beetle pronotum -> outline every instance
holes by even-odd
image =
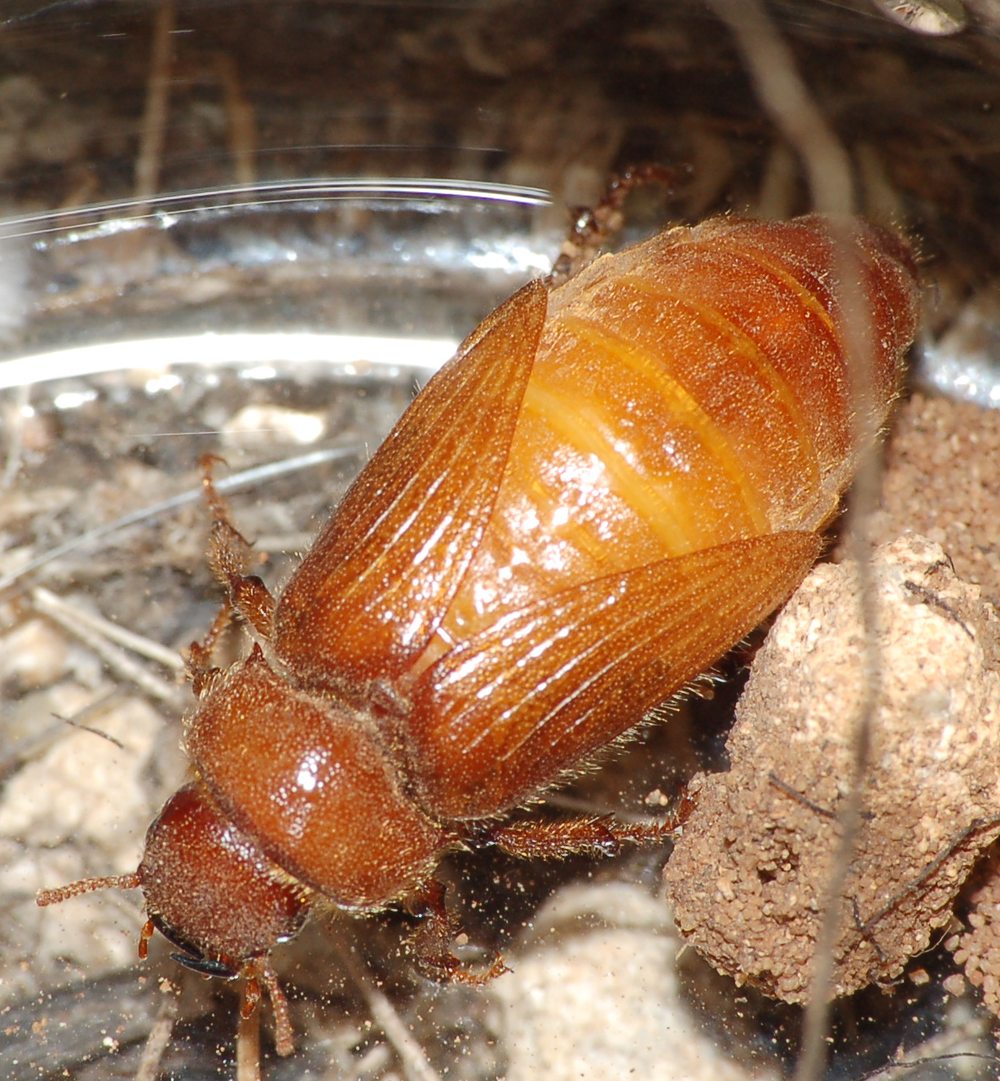
[[[265,984],[276,1007],[278,1052],[292,1051],[291,1027],[270,958],[272,947],[294,935],[317,903],[367,915],[398,902],[425,901],[429,927],[417,960],[438,976],[477,979],[450,954],[435,868],[449,849],[494,846],[522,857],[553,857],[663,839],[674,823],[634,826],[607,819],[509,822],[509,813],[570,775],[695,677],[788,596],[820,553],[822,527],[834,514],[859,457],[858,432],[875,430],[886,415],[915,326],[917,299],[913,259],[901,238],[863,223],[812,216],[781,224],[724,218],[669,231],[617,255],[602,257],[558,289],[533,281],[485,319],[419,396],[357,479],[277,599],[247,569],[248,549],[205,473],[215,520],[209,560],[228,597],[219,618],[188,664],[199,703],[186,721],[185,743],[194,774],[150,826],[141,865],[133,874],[83,881],[38,895],[44,905],[102,887],[143,888],[149,917],[140,951],[155,927],[181,948],[183,964],[209,974],[244,977],[244,1015],[252,1010]],[[869,416],[857,418],[838,279],[848,269],[871,326]],[[234,615],[245,622],[255,642],[246,658],[221,671],[211,665],[214,641]]]

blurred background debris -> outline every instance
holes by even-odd
[[[678,181],[632,199],[624,237],[719,212],[788,216],[812,209],[827,183],[866,214],[911,232],[926,282],[925,318],[911,382],[887,445],[879,506],[865,527],[880,542],[912,528],[938,544],[987,606],[1000,600],[1000,406],[1000,7],[995,0],[715,0],[575,0],[342,0],[6,0],[0,18],[0,642],[0,1075],[11,1080],[230,1077],[235,998],[165,960],[133,965],[140,914],[133,898],[97,895],[40,914],[33,891],[87,874],[132,870],[149,817],[184,772],[179,719],[187,698],[176,657],[210,623],[217,599],[203,556],[207,523],[197,500],[197,460],[206,449],[224,453],[232,474],[237,521],[267,558],[266,577],[277,583],[415,388],[492,305],[555,258],[573,207],[594,205],[612,172],[632,163],[665,163]],[[645,852],[597,867],[582,860],[551,868],[457,858],[449,870],[473,944],[504,948],[515,974],[482,993],[415,982],[405,957],[403,920],[322,920],[280,957],[303,1049],[290,1061],[266,1061],[266,1078],[624,1076],[669,1078],[776,1077],[797,1068],[801,1013],[719,975],[676,939],[658,883],[666,854]],[[999,1075],[989,1013],[998,1000],[992,957],[993,892],[989,853],[924,954],[886,984],[842,1001],[829,1019],[827,1077],[987,1078]],[[551,797],[552,806],[638,815],[657,808],[698,769],[718,770],[749,648],[721,669],[727,675],[594,774]]]

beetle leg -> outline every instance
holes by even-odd
[[[215,463],[222,460],[213,455],[204,455],[201,460],[203,475],[202,480],[204,495],[213,518],[208,555],[209,564],[214,576],[226,591],[228,600],[220,612],[215,623],[200,645],[201,653],[199,660],[206,661],[217,641],[235,614],[243,618],[262,639],[270,640],[275,601],[259,577],[245,574],[253,559],[252,545],[234,525],[228,505],[215,486],[212,474]]]
[[[213,656],[217,642],[231,623],[234,612],[230,601],[227,596],[223,601],[210,628],[201,641],[190,643],[185,660],[187,675],[192,684],[195,695],[199,698],[217,670],[213,664]]]
[[[662,184],[672,193],[678,178],[677,171],[667,166],[649,163],[641,165],[631,165],[611,177],[603,195],[594,207],[577,207],[572,210],[572,220],[569,235],[562,245],[549,277],[549,284],[555,286],[563,283],[572,277],[595,258],[599,249],[608,246],[621,231],[624,223],[624,204],[634,190],[652,184]]]
[[[478,846],[494,846],[515,858],[530,859],[559,859],[574,855],[595,856],[616,856],[624,844],[658,844],[675,836],[695,805],[693,799],[687,796],[682,799],[678,812],[668,818],[642,823],[623,822],[609,815],[572,819],[546,820],[530,820],[491,826],[473,842]]]
[[[252,1017],[261,998],[263,990],[267,991],[273,1009],[275,1025],[275,1050],[279,1056],[286,1057],[294,1051],[294,1038],[287,999],[268,958],[264,956],[253,958],[247,962],[240,974],[243,978],[240,1012],[241,1018],[246,1020]]]
[[[422,975],[437,982],[459,982],[479,987],[509,970],[500,955],[496,954],[488,968],[484,970],[470,968],[451,952],[451,943],[462,930],[458,918],[447,910],[445,902],[445,888],[440,882],[431,881],[420,894],[410,899],[408,907],[422,919],[412,939],[415,964]]]

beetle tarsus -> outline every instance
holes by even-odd
[[[447,950],[439,953],[425,953],[417,950],[416,965],[421,974],[436,983],[459,983],[476,987],[485,985],[504,973],[511,971],[500,954],[495,954],[490,966],[484,970],[471,967]]]
[[[457,982],[472,986],[481,986],[510,970],[500,954],[496,954],[487,968],[470,966],[452,953],[451,944],[462,931],[458,918],[447,909],[445,901],[445,887],[437,881],[431,881],[418,896],[411,898],[408,907],[421,921],[411,940],[415,966],[423,976],[437,983]]]

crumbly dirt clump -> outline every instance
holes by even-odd
[[[972,404],[916,393],[899,407],[886,453],[886,466],[881,495],[881,507],[868,527],[871,536],[888,543],[908,528],[943,546],[960,577],[982,587],[984,597],[1000,607],[1000,423],[997,412]]]
[[[969,907],[962,930],[947,940],[945,945],[953,952],[955,962],[963,968],[965,979],[980,991],[984,1007],[1000,1018],[1000,859],[995,852],[982,871],[980,883],[968,897]],[[959,995],[964,990],[962,976],[956,975],[947,981],[948,989]]]
[[[841,829],[839,817],[855,771],[858,720],[871,685],[855,566],[844,564],[817,567],[777,620],[756,661],[728,745],[731,770],[696,780],[697,804],[664,874],[680,930],[719,970],[782,1000],[801,1003],[807,997],[817,937],[828,901]],[[871,754],[863,785],[861,826],[848,872],[839,889],[839,931],[834,954],[833,991],[844,996],[873,982],[891,980],[950,918],[954,899],[981,850],[1000,834],[1000,620],[979,589],[956,578],[939,546],[920,536],[910,535],[877,550],[871,567],[872,595],[877,604],[879,685],[873,716]]]

